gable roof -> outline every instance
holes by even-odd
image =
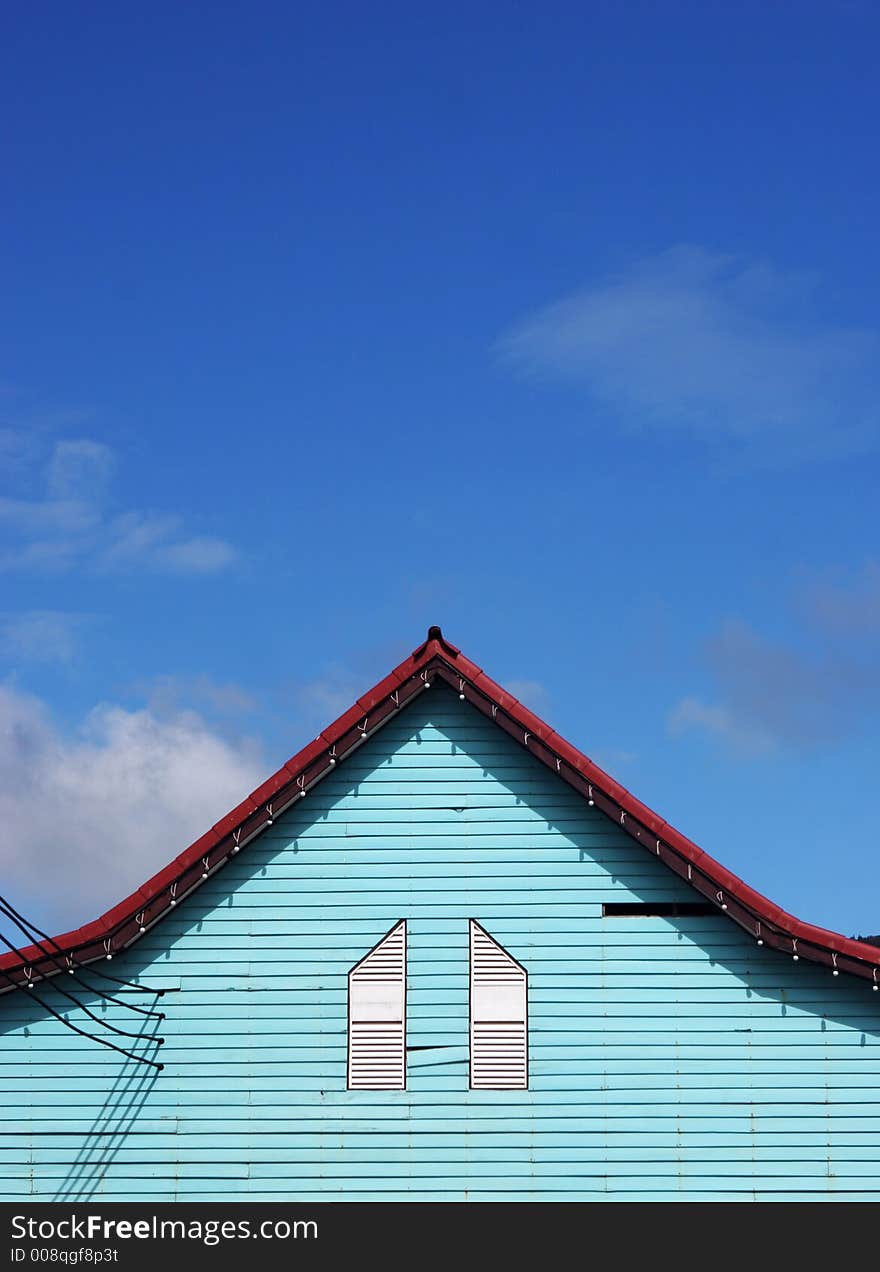
[[[880,988],[880,947],[805,923],[762,896],[662,819],[483,672],[443,636],[439,627],[430,627],[426,640],[406,659],[221,820],[127,898],[90,923],[46,942],[0,957],[0,968],[17,983],[49,977],[62,970],[58,963],[84,964],[128,947],[279,816],[435,680],[445,683],[617,824],[648,851],[764,946],[870,980]],[[0,984],[0,993],[14,987]]]

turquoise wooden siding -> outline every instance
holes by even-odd
[[[511,1199],[880,1199],[880,1002],[869,986],[759,948],[722,916],[668,920],[601,917],[603,900],[693,899],[693,893],[606,819],[457,697],[438,685],[389,724],[319,787],[107,969],[165,987],[165,1071],[157,1075],[70,1034],[21,993],[0,997],[1,1086],[0,1195],[7,1199]],[[408,1039],[410,1051],[406,1092],[346,1091],[346,981],[350,967],[400,918],[408,919]],[[516,1092],[468,1091],[468,918],[476,918],[529,972],[530,1089]],[[131,1028],[132,1016],[98,1005],[107,1017]],[[57,1008],[69,1006],[44,986]]]

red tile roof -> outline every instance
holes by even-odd
[[[54,976],[65,959],[81,964],[121,950],[136,941],[145,929],[162,919],[181,898],[219,868],[349,754],[435,679],[445,682],[615,822],[649,852],[763,944],[794,956],[880,983],[880,947],[805,923],[762,896],[662,819],[497,684],[444,637],[439,627],[431,627],[425,642],[324,731],[221,820],[136,891],[94,921],[54,939],[54,951],[44,942],[0,957],[0,968],[17,980]]]

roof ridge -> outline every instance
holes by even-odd
[[[488,676],[443,635],[440,626],[431,626],[423,643],[217,823],[126,898],[93,921],[53,939],[56,961],[62,953],[70,964],[89,962],[128,947],[286,810],[436,679],[443,680],[611,819],[763,945],[843,971],[872,980],[875,989],[880,988],[880,947],[802,922],[753,889],[645,805]],[[22,981],[52,976],[60,970],[37,944],[0,957],[0,968]]]

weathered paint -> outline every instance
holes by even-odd
[[[129,951],[113,960],[112,972],[165,987],[164,1072],[157,1074],[72,1035],[20,992],[0,997],[1,1197],[44,1199],[531,1199],[879,1199],[880,1190],[880,1004],[868,985],[760,948],[721,915],[684,919],[602,918],[603,900],[692,900],[691,891],[607,819],[457,697],[440,686],[421,697]],[[408,1088],[404,1091],[347,1091],[347,973],[396,921],[406,918],[408,936]],[[468,919],[478,920],[529,972],[529,1089],[518,1091],[468,1090]],[[107,1018],[132,1029],[131,1014],[98,1005]],[[40,992],[63,1011],[54,982]]]

